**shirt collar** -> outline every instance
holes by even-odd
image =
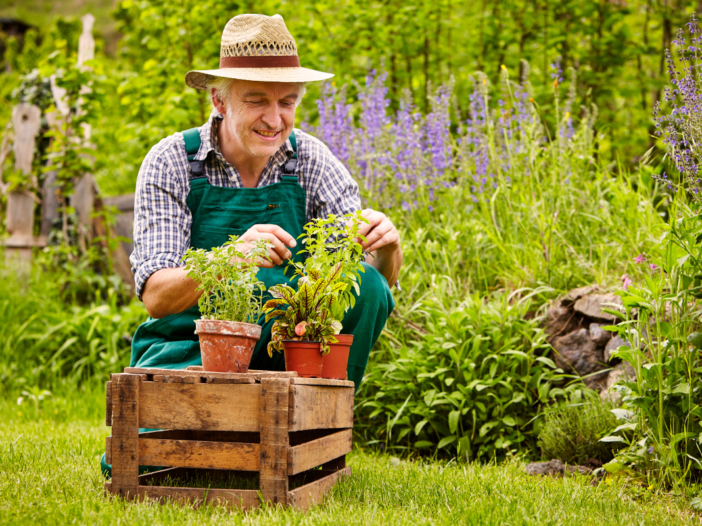
[[[218,140],[218,127],[224,118],[214,107],[208,121],[199,129],[201,141],[200,147],[193,160],[204,161],[210,152],[214,152],[217,157],[223,159]],[[279,148],[272,157],[275,165],[282,164],[292,157],[294,151],[288,138],[283,145]]]

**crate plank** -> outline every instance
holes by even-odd
[[[345,387],[349,387],[354,388],[355,384],[351,381],[334,379],[314,378],[302,378],[296,377],[291,379],[291,383],[298,385],[311,385],[326,386]]]
[[[155,438],[173,440],[191,440],[213,442],[260,443],[260,434],[256,432],[218,431],[196,430],[160,430],[154,431],[143,432],[139,434],[139,438],[145,438],[150,439]]]
[[[216,431],[237,431],[258,432],[260,428],[259,421],[259,407],[261,386],[256,384],[239,384],[223,385],[201,384],[178,384],[146,382],[141,385],[139,404],[139,421],[141,427],[164,429],[196,429]]]
[[[289,448],[288,417],[290,387],[289,378],[262,378],[261,383],[260,424],[261,447],[260,452],[260,485],[263,498],[269,503],[287,505],[288,487],[287,463],[288,457],[287,452]]]
[[[290,406],[289,417],[289,431],[297,431],[311,429],[352,428],[353,423],[353,400],[354,392],[353,388],[325,386],[291,385],[289,402]]]
[[[135,374],[147,374],[156,376],[171,377],[196,377],[213,378],[228,379],[232,383],[242,383],[246,384],[255,382],[255,377],[246,373],[229,373],[207,372],[184,370],[175,370],[155,368],[133,368],[127,367],[124,372]]]
[[[124,495],[135,495],[137,491],[139,470],[138,457],[139,400],[141,379],[138,375],[126,374],[113,375],[113,412],[111,450],[112,478],[112,491],[117,494]]]
[[[350,452],[352,448],[352,429],[347,429],[322,438],[317,439],[288,449],[288,475],[293,475],[314,468],[337,458]]]
[[[248,471],[258,471],[260,464],[260,444],[255,444],[199,441],[195,440],[175,440],[139,438],[139,463],[143,465],[214,469]]]
[[[351,468],[346,467],[340,470],[315,481],[300,487],[288,493],[288,502],[302,511],[306,511],[310,506],[321,503],[325,494],[340,478],[351,474]]]
[[[111,380],[106,383],[106,424],[109,428],[112,424],[112,390],[111,388],[112,384]]]
[[[199,507],[205,503],[228,508],[236,508],[243,511],[260,507],[260,502],[258,498],[258,492],[254,490],[226,489],[194,488],[154,486],[138,486],[137,492],[139,499],[153,499],[161,502],[172,501],[184,504],[191,504],[195,507]],[[106,492],[115,493],[110,482],[105,484]]]

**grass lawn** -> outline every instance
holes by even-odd
[[[634,500],[623,482],[602,483],[594,488],[586,477],[563,479],[533,478],[523,474],[523,464],[516,462],[495,466],[459,465],[434,462],[401,462],[388,456],[356,451],[349,459],[354,475],[336,487],[323,505],[302,514],[296,511],[268,508],[245,515],[210,507],[195,509],[171,504],[161,505],[108,500],[103,495],[103,480],[98,468],[98,458],[104,449],[104,437],[109,434],[102,413],[103,396],[97,388],[70,398],[50,397],[39,411],[30,399],[18,406],[14,397],[0,401],[0,524],[275,524],[593,524],[698,524],[700,520],[681,499],[644,493]]]

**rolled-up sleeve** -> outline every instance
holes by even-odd
[[[170,138],[163,141],[153,148],[145,158],[138,175],[135,199],[134,218],[134,251],[130,257],[130,261],[135,280],[137,297],[141,299],[144,286],[148,278],[155,272],[164,268],[174,268],[182,265],[182,258],[189,245],[192,217],[186,202],[189,191],[188,172],[183,170],[179,163],[180,159],[170,159],[174,148],[166,148],[164,142],[175,140]]]

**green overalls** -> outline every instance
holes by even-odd
[[[230,235],[239,236],[256,224],[276,224],[297,239],[302,232],[306,219],[306,194],[294,173],[297,160],[296,155],[283,166],[282,182],[259,188],[229,188],[210,185],[202,172],[204,162],[192,160],[200,145],[199,129],[183,132],[191,167],[190,191],[186,203],[192,214],[191,247],[208,249],[225,244]],[[185,311],[158,319],[149,318],[137,330],[133,339],[130,366],[179,369],[192,365],[201,365],[199,341],[195,332],[195,320],[200,318],[199,307],[195,306]],[[377,340],[394,306],[394,301],[387,281],[373,266],[363,263],[365,273],[361,274],[360,294],[355,305],[344,315],[342,333],[354,335],[347,370],[349,380],[354,381],[357,389],[362,379],[371,349]],[[258,322],[262,327],[261,337],[254,350],[250,368],[257,370],[285,371],[284,354],[275,352],[270,358],[267,351],[273,320],[266,323],[262,315]],[[285,274],[283,265],[270,269],[260,268],[258,275],[268,288],[276,284],[285,283],[295,286]],[[293,133],[289,138],[296,153],[298,147]],[[105,464],[103,455],[102,470],[109,473],[109,466]],[[302,261],[302,254],[296,253],[292,258]]]

